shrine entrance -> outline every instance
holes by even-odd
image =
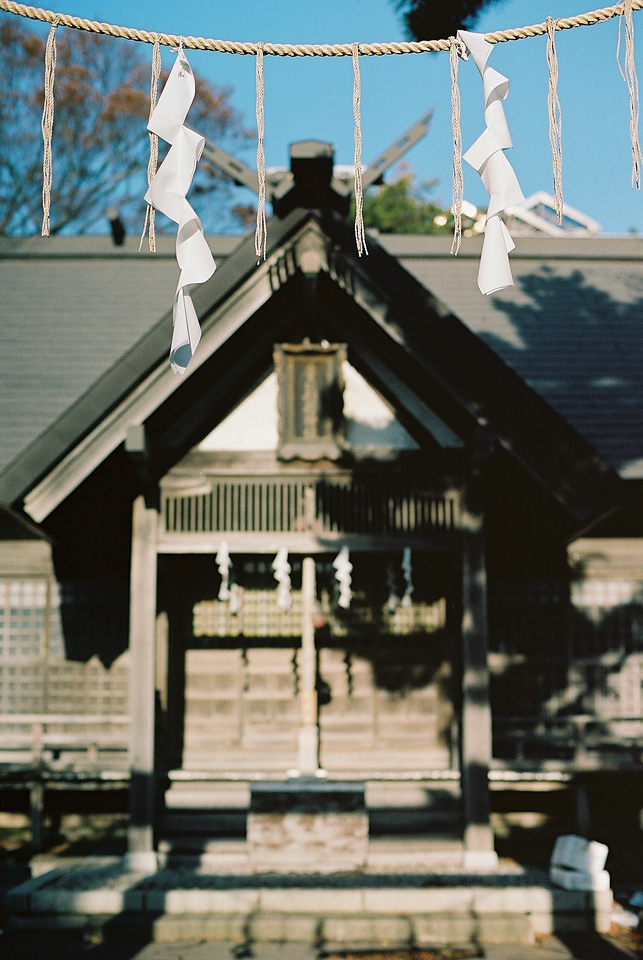
[[[458,687],[457,566],[451,553],[420,550],[351,551],[350,606],[341,607],[334,552],[317,553],[308,560],[314,565],[313,646],[311,655],[302,644],[302,624],[305,620],[302,578],[305,556],[290,553],[290,588],[287,605],[281,606],[273,568],[274,554],[231,554],[229,598],[220,600],[221,578],[214,556],[163,557],[160,588],[172,597],[168,605],[167,764],[184,770],[229,776],[283,775],[301,768],[300,738],[306,719],[318,726],[317,762],[329,777],[366,779],[383,775],[403,777],[458,769],[457,728],[452,682]],[[316,707],[310,707],[313,690]],[[305,660],[312,655],[312,668]]]
[[[325,463],[323,471],[299,464],[273,462],[270,472],[246,454],[242,465],[205,452],[192,452],[161,480],[158,500],[148,505],[139,497],[133,508],[132,591],[132,673],[156,690],[155,700],[133,699],[133,782],[129,839],[131,862],[152,864],[155,783],[236,784],[238,806],[245,816],[252,785],[312,773],[336,782],[416,784],[416,793],[440,791],[451,796],[461,861],[475,867],[496,863],[489,821],[487,775],[491,747],[486,654],[486,587],[481,519],[464,500],[465,480],[448,479],[421,459],[407,465],[374,463],[358,469]],[[286,550],[289,566],[288,604],[281,604],[274,562]],[[352,564],[349,578],[340,557]]]

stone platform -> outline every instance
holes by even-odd
[[[291,942],[325,944],[438,945],[448,943],[533,943],[537,936],[560,932],[609,930],[612,892],[588,894],[551,888],[544,873],[522,870],[513,863],[502,863],[493,873],[390,873],[369,871],[320,875],[286,875],[242,873],[216,874],[197,858],[184,858],[147,876],[124,871],[121,858],[89,858],[85,861],[55,868],[12,889],[5,899],[9,930],[83,928],[105,932],[141,928],[156,941],[207,939],[221,941]]]
[[[247,817],[247,834],[248,856],[253,872],[272,872],[285,873],[300,872],[331,873],[362,870],[367,864],[369,824],[365,801],[365,784],[298,777],[282,783],[255,782],[250,785],[250,805]]]

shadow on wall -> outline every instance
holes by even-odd
[[[543,266],[536,272],[516,276],[516,284],[531,302],[526,304],[501,297],[493,297],[493,307],[507,315],[517,333],[516,342],[522,341],[525,346],[519,347],[488,331],[478,334],[605,457],[616,468],[643,458],[643,338],[639,335],[643,310],[643,282],[616,262],[610,265],[609,281],[624,299],[619,299],[592,283],[590,277],[580,270],[563,273],[564,265]]]
[[[583,605],[582,591],[574,591],[577,584],[582,588],[603,585],[582,579],[571,585],[571,598],[562,582],[496,583],[490,597],[491,636],[493,643],[490,656],[492,702],[495,728],[494,753],[497,758],[536,761],[546,759],[573,760],[592,752],[606,760],[640,764],[641,708],[641,682],[643,678],[643,589],[633,581],[630,601],[600,606],[600,596],[594,606]]]

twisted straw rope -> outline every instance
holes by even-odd
[[[53,132],[55,103],[54,98],[54,86],[57,56],[55,35],[58,24],[53,22],[50,29],[46,45],[45,54],[44,103],[41,125],[43,138],[43,183],[42,190],[43,216],[41,234],[48,237],[50,233],[50,216],[51,194],[53,178],[52,139]]]
[[[154,43],[157,39],[161,45],[175,47],[181,44],[187,49],[207,50],[224,53],[247,55],[256,55],[259,44],[250,42],[241,42],[195,37],[182,37],[175,35],[158,33],[91,20],[14,2],[10,0],[0,0],[0,10],[19,16],[50,23],[56,22],[65,27],[147,43]],[[377,56],[446,51],[450,50],[450,40],[400,41],[386,43],[360,43],[360,55]],[[284,44],[267,42],[262,45],[264,54],[276,56],[352,56],[352,44]],[[624,9],[624,1],[613,5],[571,17],[557,20],[557,30],[564,30],[582,26],[590,26],[620,15]],[[547,34],[547,22],[538,24],[485,34],[485,39],[491,44],[539,36]],[[643,9],[643,0],[631,0],[631,10],[636,11]]]

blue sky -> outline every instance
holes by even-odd
[[[616,63],[617,19],[557,34],[563,128],[563,170],[565,201],[599,221],[606,233],[625,233],[633,229],[643,233],[643,196],[630,188],[631,160],[628,95]],[[389,0],[191,0],[190,4],[156,0],[58,0],[53,8],[86,17],[163,32],[250,41],[317,42],[389,41],[402,38],[404,31]],[[442,53],[361,59],[364,163],[370,162],[431,106],[436,111],[428,136],[406,156],[419,181],[438,178],[434,198],[450,203],[452,160],[448,55]],[[352,71],[350,58],[265,58],[266,159],[269,166],[286,165],[289,142],[311,137],[334,143],[337,163],[353,162]],[[526,196],[540,189],[552,191],[551,157],[547,123],[547,78],[544,37],[497,45],[491,56],[491,65],[509,77],[512,86],[505,107],[515,148],[508,153]],[[189,57],[196,74],[233,89],[232,100],[250,127],[254,125],[254,57],[192,52]],[[590,0],[497,0],[480,19],[475,28],[481,32],[540,22],[548,16],[563,17],[593,9],[601,3]],[[468,147],[483,129],[481,81],[471,60],[460,65],[464,148]],[[483,206],[487,197],[476,173],[465,165],[465,198]],[[643,12],[634,14],[637,44],[636,61],[643,91]],[[163,63],[169,67],[174,56],[166,49]],[[244,159],[254,166],[251,148]]]

